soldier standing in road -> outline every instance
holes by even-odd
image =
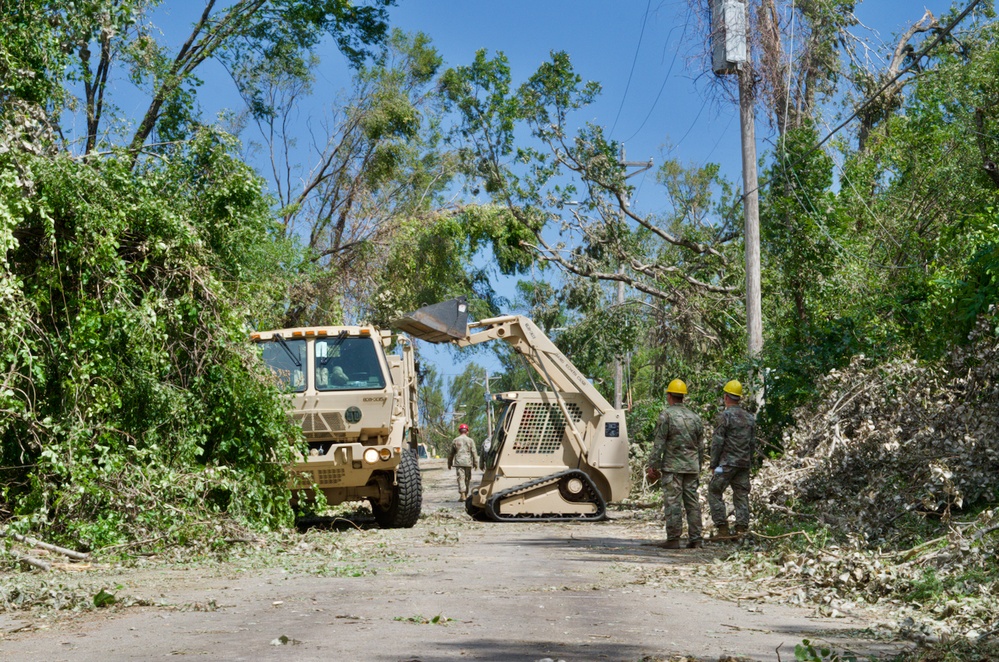
[[[750,474],[755,448],[755,417],[740,406],[743,390],[740,382],[733,380],[725,384],[723,390],[725,409],[719,414],[715,424],[711,448],[711,467],[712,475],[708,490],[708,501],[711,515],[716,531],[714,537],[721,540],[738,538],[748,532],[750,518],[749,505],[749,495],[751,487]],[[734,536],[729,530],[727,509],[724,500],[724,492],[731,485],[736,520]]]
[[[479,464],[474,441],[467,434],[469,427],[465,424],[460,424],[459,429],[459,436],[453,440],[448,458],[448,468],[455,468],[461,501],[465,501],[469,492],[472,468]]]
[[[698,494],[699,475],[703,461],[703,423],[701,417],[682,403],[687,391],[686,383],[675,378],[667,387],[667,399],[668,405],[660,415],[655,434],[655,443],[649,460],[648,473],[651,479],[660,473],[663,486],[666,527],[666,541],[661,546],[667,549],[679,549],[684,512],[686,516],[688,535],[687,548],[700,548],[702,544],[702,517]]]

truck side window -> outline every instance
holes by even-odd
[[[296,392],[303,392],[306,387],[306,375],[307,363],[306,340],[286,340],[282,343],[277,341],[262,342],[262,359],[264,363],[271,371],[282,386],[289,391]]]

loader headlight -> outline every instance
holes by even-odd
[[[379,458],[379,454],[378,450],[373,448],[369,448],[364,451],[363,456],[364,461],[369,464],[376,464]]]
[[[392,451],[388,448],[383,448],[379,450],[378,454],[381,460],[384,461],[391,459],[392,455]]]

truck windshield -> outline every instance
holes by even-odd
[[[315,342],[315,379],[316,389],[321,391],[344,390],[383,389],[387,383],[373,339],[369,337],[350,337],[342,336],[327,338],[317,338]]]
[[[297,339],[288,340],[282,339],[278,341],[261,343],[263,348],[262,357],[265,364],[274,374],[285,389],[294,392],[303,392],[306,388],[306,377],[305,373],[307,362],[306,341]]]

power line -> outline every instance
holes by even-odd
[[[648,113],[636,131],[628,138],[623,142],[628,142],[634,138],[642,130],[653,113],[669,80],[678,54],[678,50],[675,51],[666,75],[654,101]],[[689,11],[684,24],[680,40],[682,42],[689,24]],[[672,33],[678,28],[675,25],[667,37],[667,44]]]
[[[807,152],[787,166],[793,169],[829,140],[839,131],[847,125],[869,106],[877,100],[880,95],[904,75],[917,66],[920,60],[924,57],[944,39],[982,0],[973,0],[945,29],[944,27],[931,42],[912,57],[910,64],[903,68],[851,113],[849,117],[831,130]],[[743,196],[757,191],[770,182],[765,180],[758,184],[754,190],[744,192]]]
[[[622,99],[613,124],[610,133],[612,135],[623,108],[629,89],[635,67],[638,57],[642,40],[644,33],[651,4],[651,0],[648,0],[644,16],[641,30],[635,53]]]
[[[839,125],[830,131],[828,135],[815,145],[815,149],[820,147],[836,133],[854,119],[902,76],[918,65],[919,61],[924,57],[951,32],[956,25],[965,18],[982,0],[973,0],[954,21],[937,35],[932,41],[911,59],[910,64],[902,69],[879,89]]]

